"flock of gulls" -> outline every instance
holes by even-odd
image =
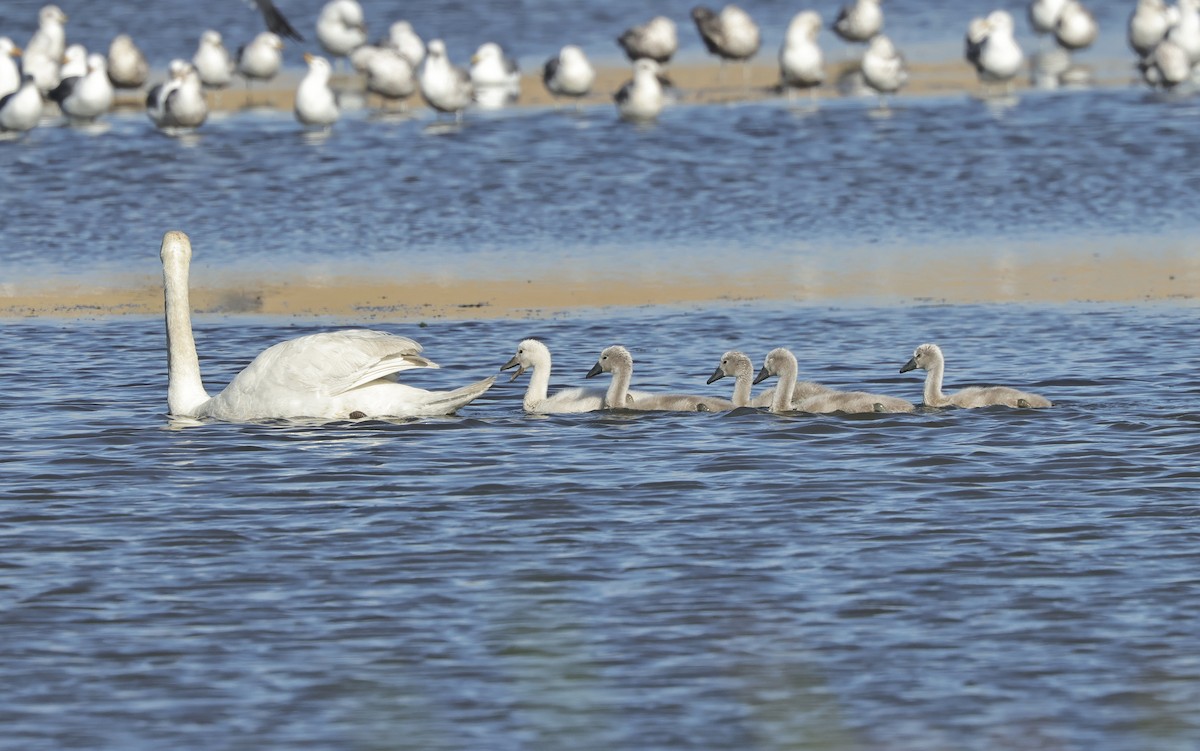
[[[365,89],[395,107],[417,93],[434,109],[461,119],[468,107],[495,108],[514,102],[520,90],[520,70],[496,42],[480,45],[467,69],[453,64],[442,39],[422,40],[406,20],[395,21],[382,39],[369,43],[363,9],[357,0],[330,0],[316,18],[316,40],[331,59],[348,61],[365,81]],[[129,35],[114,37],[106,56],[66,42],[67,16],[54,4],[40,9],[37,29],[23,49],[0,35],[0,132],[21,133],[56,115],[52,103],[69,123],[87,123],[112,110],[116,89],[141,89],[148,84],[151,68]],[[284,39],[304,40],[271,0],[254,0],[268,28],[231,54],[218,30],[203,31],[192,59],[172,59],[165,80],[148,89],[146,113],[156,126],[170,133],[191,131],[204,123],[208,113],[205,91],[229,86],[238,76],[249,84],[273,79],[283,66]],[[1170,89],[1200,80],[1200,0],[1137,0],[1128,22],[1128,39],[1145,82],[1156,89]],[[613,97],[621,118],[652,121],[669,100],[667,67],[680,46],[676,21],[660,15],[619,35],[617,42],[633,64],[632,77]],[[856,86],[879,95],[883,104],[909,81],[906,60],[884,33],[883,0],[850,0],[828,27],[845,43],[866,45],[856,75]],[[1033,81],[1068,82],[1082,70],[1072,65],[1070,54],[1093,44],[1099,32],[1095,18],[1080,0],[1031,0],[1028,9],[1029,26],[1037,35],[1054,37],[1055,45],[1036,54]],[[1015,37],[1015,21],[1007,11],[999,10],[968,22],[964,53],[985,87],[1004,87],[1006,93],[1026,65],[1026,56]],[[804,10],[793,17],[778,55],[781,88],[787,92],[816,89],[826,83],[824,56],[818,40],[825,25],[818,11]],[[690,16],[708,52],[725,61],[740,62],[746,83],[746,63],[761,51],[761,33],[756,21],[734,4],[717,11],[697,5]],[[331,86],[332,66],[326,58],[305,52],[307,71],[295,92],[295,116],[302,125],[328,129],[340,116],[338,93]],[[597,73],[580,46],[567,45],[544,64],[543,83],[554,97],[577,101],[591,93]]]
[[[396,374],[410,369],[438,367],[414,340],[382,331],[351,329],[313,334],[279,342],[263,351],[218,394],[210,397],[203,385],[191,323],[188,279],[192,253],[189,237],[181,231],[166,232],[159,253],[163,265],[168,359],[168,409],[173,417],[247,421],[302,418],[328,420],[353,420],[452,414],[486,392],[496,380],[494,375],[450,391],[431,391],[399,383]],[[756,375],[750,357],[739,351],[726,351],[707,383],[733,378],[732,398],[632,390],[633,357],[623,345],[604,348],[586,378],[610,374],[608,388],[565,388],[550,395],[551,357],[548,347],[538,339],[525,339],[500,370],[516,369],[510,381],[529,371],[530,379],[523,401],[524,411],[537,414],[578,413],[605,410],[715,412],[745,407],[766,408],[771,412],[832,413],[909,413],[916,405],[899,397],[865,392],[836,390],[817,383],[798,380],[799,365],[795,356],[784,347],[769,351]],[[947,395],[942,389],[945,363],[941,349],[936,344],[921,344],[899,371],[925,370],[923,404],[928,408],[1004,406],[1016,408],[1041,408],[1053,406],[1045,397],[1003,386],[971,387]],[[773,377],[777,384],[754,395],[751,387]]]

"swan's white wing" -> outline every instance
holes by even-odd
[[[258,385],[268,385],[263,380],[273,382],[286,389],[305,391],[325,396],[335,396],[370,382],[413,368],[437,368],[436,364],[420,355],[421,346],[409,338],[378,331],[359,329],[350,329],[300,337],[277,344],[264,351],[239,377],[251,376]]]

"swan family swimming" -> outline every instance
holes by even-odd
[[[422,345],[407,337],[369,329],[349,329],[306,335],[279,342],[262,351],[215,396],[204,389],[191,318],[189,283],[192,248],[188,235],[173,230],[165,233],[159,250],[163,271],[168,370],[168,408],[171,416],[238,421],[299,418],[345,420],[453,414],[482,395],[496,382],[493,375],[450,390],[432,391],[400,383],[397,375],[407,370],[440,367],[423,355]],[[522,408],[533,414],[578,413],[605,410],[716,412],[744,407],[765,408],[774,413],[913,413],[915,405],[899,397],[860,391],[843,391],[799,378],[799,363],[791,351],[779,347],[768,352],[756,377],[750,356],[735,350],[723,354],[707,385],[729,376],[735,381],[731,398],[708,394],[632,390],[634,358],[628,348],[616,344],[603,349],[585,379],[607,374],[611,377],[607,388],[569,387],[549,394],[552,360],[546,343],[533,338],[520,341],[515,354],[499,368],[501,372],[516,368],[511,380],[530,373]],[[944,358],[936,344],[923,344],[900,372],[921,368],[927,371],[923,405],[932,408],[951,406],[969,408],[998,405],[1020,408],[1050,407],[1052,402],[1038,395],[1001,386],[967,388],[948,396],[942,393]],[[774,376],[779,384],[752,396],[752,387]]]

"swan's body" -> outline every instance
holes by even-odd
[[[604,398],[604,409],[618,408],[645,411],[687,411],[714,412],[735,409],[731,401],[717,398],[676,394],[631,394],[629,388],[632,376],[633,359],[627,349],[617,344],[603,350],[598,360],[586,377],[590,378],[604,372],[611,373],[612,380]]]
[[[551,355],[546,345],[536,339],[526,339],[519,344],[516,354],[500,370],[518,367],[510,380],[514,380],[527,370],[531,371],[529,383],[523,401],[524,410],[529,413],[543,414],[558,413],[578,413],[596,411],[605,408],[606,389],[574,387],[560,390],[552,395],[547,395],[551,369]],[[640,396],[648,396],[638,391],[627,394],[626,402],[631,405],[632,400]]]
[[[112,108],[115,92],[108,75],[106,58],[98,53],[87,56],[87,70],[84,76],[64,78],[56,88],[50,92],[49,97],[58,104],[63,113],[71,120],[84,122],[92,120],[108,112]]]
[[[223,43],[223,38],[217,30],[208,29],[201,35],[197,49],[192,59],[193,64],[197,70],[203,85],[210,88],[223,88],[231,83],[235,65]]]
[[[913,356],[901,369],[901,374],[920,367],[927,372],[923,398],[926,407],[951,407],[972,408],[999,405],[1024,408],[1040,408],[1053,406],[1051,402],[1042,396],[1003,386],[979,387],[969,387],[948,395],[943,393],[944,359],[942,352],[936,344],[923,344],[916,349]]]
[[[340,114],[334,93],[330,87],[331,67],[324,58],[305,53],[304,59],[310,68],[298,86],[295,97],[294,113],[299,122],[307,126],[315,126],[327,128],[337,121]]]
[[[659,78],[659,68],[657,63],[646,57],[635,61],[633,79],[622,86],[614,97],[620,115],[623,119],[635,121],[645,121],[654,120],[661,112],[665,103],[664,91]]]
[[[795,411],[813,413],[902,413],[915,411],[914,404],[900,398],[859,391],[842,391],[826,390],[795,401],[788,396],[794,393],[797,380],[798,364],[794,355],[786,348],[776,348],[766,355],[763,366],[753,383],[759,383],[774,375],[780,379],[769,408],[772,413]]]
[[[543,69],[543,82],[549,92],[555,97],[564,96],[577,99],[586,95],[590,92],[596,77],[595,70],[581,48],[574,45],[563,46],[558,55],[547,60]]]
[[[407,369],[439,367],[420,355],[422,347],[408,338],[377,331],[355,329],[310,335],[280,342],[263,351],[218,394],[210,397],[203,388],[190,319],[188,276],[191,254],[190,240],[183,232],[166,232],[161,249],[164,277],[168,362],[168,409],[173,416],[243,421],[283,418],[314,418],[331,420],[449,414],[481,395],[494,383],[494,376],[450,392],[433,392],[397,383],[394,374]]]
[[[880,4],[881,0],[855,0],[854,4],[845,6],[841,9],[832,26],[836,34],[845,41],[851,43],[866,42],[882,31],[884,20],[882,9]]]
[[[719,364],[707,383],[711,384],[727,376],[735,378],[732,402],[737,407],[770,407],[774,398],[775,388],[768,388],[754,396],[750,395],[755,374],[751,359],[745,353],[738,351],[729,351],[724,354]],[[792,395],[792,404],[796,405],[810,397],[831,391],[826,386],[812,382],[804,381],[795,383]]]
[[[138,89],[145,84],[149,75],[149,66],[145,56],[128,34],[118,34],[110,44],[107,59],[107,74],[114,87],[125,89]]]
[[[440,39],[433,39],[428,44],[427,55],[418,75],[419,87],[423,97],[431,107],[440,112],[453,113],[457,121],[461,120],[462,112],[471,104],[473,93],[472,83],[468,72],[453,65],[448,56],[444,42]]]
[[[678,49],[677,28],[675,22],[664,16],[657,16],[644,24],[627,29],[617,40],[629,59],[633,61],[644,58],[650,59],[661,65],[667,64]]]
[[[820,16],[814,11],[803,11],[795,15],[789,24],[779,55],[781,82],[790,95],[794,89],[807,89],[812,90],[824,82],[823,54],[817,40],[822,24]]]

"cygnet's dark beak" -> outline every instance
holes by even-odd
[[[759,372],[752,382],[753,384],[757,384],[765,380],[770,377],[770,373],[766,367],[764,366]]]
[[[598,360],[588,372],[585,377],[590,378],[598,375],[603,372],[603,370],[599,361]]]
[[[712,375],[708,379],[706,383],[711,384],[721,379],[726,375],[720,366],[718,366]]]
[[[904,373],[912,370],[917,368],[916,360],[914,356],[908,360],[901,368],[899,372]]]
[[[518,359],[516,355],[500,367],[500,371],[503,371],[513,367],[519,365]],[[511,382],[515,380],[525,372],[524,366],[522,366],[510,377],[509,382]]]

